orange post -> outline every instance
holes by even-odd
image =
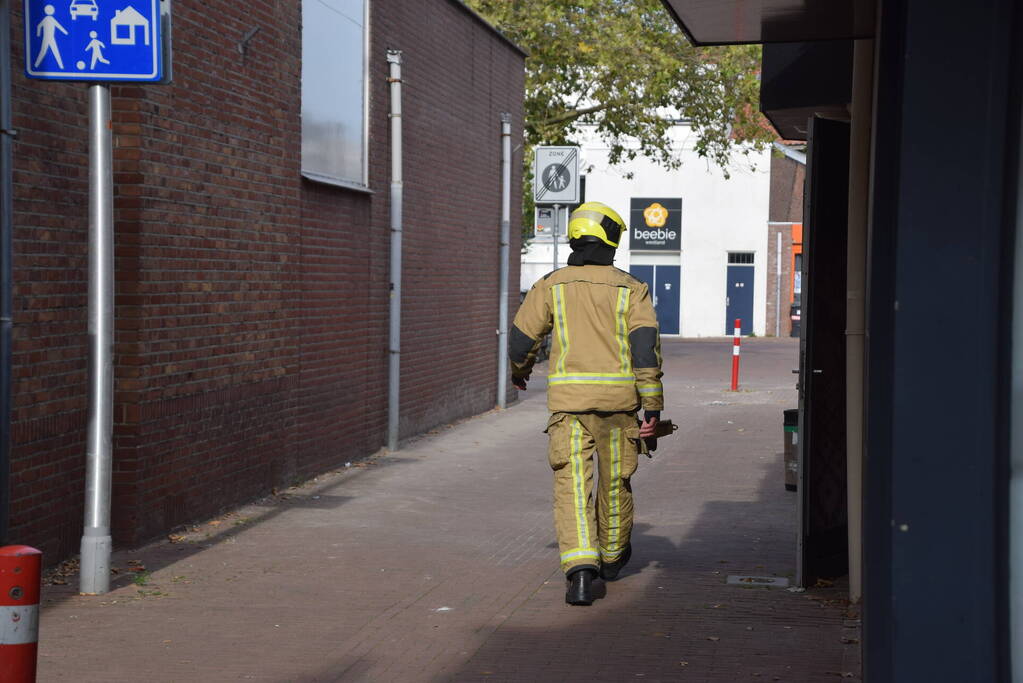
[[[36,674],[41,566],[41,551],[27,546],[5,546],[0,549],[0,683],[30,683],[36,681]]]

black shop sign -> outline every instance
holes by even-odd
[[[681,198],[632,198],[630,214],[630,251],[681,251],[681,216],[682,202]]]

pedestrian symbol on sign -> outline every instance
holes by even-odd
[[[103,42],[97,39],[97,31],[90,31],[89,35],[91,39],[85,50],[92,52],[90,69],[95,69],[98,61],[104,64],[110,64],[109,60],[103,58],[102,49],[106,46]],[[77,65],[79,69],[84,69],[84,61],[79,61]]]
[[[549,190],[555,192],[559,192],[567,188],[571,181],[571,174],[567,167],[563,164],[554,163],[547,166],[542,173],[542,184]]]
[[[63,69],[63,63],[56,37],[57,30],[68,36],[68,31],[54,17],[55,8],[51,5],[46,5],[44,11],[46,16],[39,22],[36,28],[36,37],[42,37],[39,53],[33,66],[38,67],[48,52],[53,54],[59,66]]]

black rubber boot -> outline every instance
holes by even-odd
[[[625,567],[631,557],[631,543],[626,546],[618,559],[613,562],[602,564],[600,571],[600,577],[606,581],[613,581],[617,579],[620,571]]]
[[[566,603],[573,605],[589,605],[593,602],[592,585],[592,581],[597,577],[597,573],[594,569],[583,568],[574,571],[567,576],[568,582],[568,588],[566,594]]]

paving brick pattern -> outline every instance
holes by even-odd
[[[638,510],[632,562],[617,582],[599,587],[602,597],[587,608],[566,606],[549,508],[550,482],[542,430],[546,412],[539,372],[521,404],[430,433],[397,453],[380,455],[190,529],[179,538],[115,555],[116,589],[104,597],[83,598],[74,594],[74,585],[45,587],[41,629],[40,680],[113,681],[773,681],[806,682],[859,679],[857,611],[843,604],[840,585],[802,592],[724,585],[728,574],[792,576],[795,562],[795,496],[783,489],[781,409],[795,404],[792,374],[798,348],[792,340],[757,340],[744,346],[742,392],[727,393],[730,341],[665,342],[668,415],[682,424],[678,437],[663,441],[653,461],[644,459],[634,480]],[[132,560],[150,573],[128,572]]]

